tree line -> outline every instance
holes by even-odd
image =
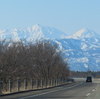
[[[0,42],[0,80],[4,81],[5,83],[10,79],[14,79],[12,80],[19,79],[25,79],[29,78],[34,79],[44,79],[66,78],[69,76],[69,69],[68,64],[64,59],[62,55],[62,52],[57,50],[58,48],[59,47],[55,44],[50,43],[50,41],[39,41],[34,43],[25,41],[14,42],[12,41],[3,40],[1,41]]]
[[[100,71],[70,71],[71,75],[69,76],[74,77],[85,77],[86,78],[88,76],[92,76],[94,78],[100,78]]]

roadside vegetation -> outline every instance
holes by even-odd
[[[62,58],[62,53],[59,51],[57,51],[58,47],[57,45],[52,44],[48,41],[43,41],[37,42],[33,44],[32,42],[28,42],[24,40],[24,41],[15,42],[11,41],[3,40],[4,41],[0,41],[0,80],[1,80],[5,83],[7,83],[9,79],[15,80],[18,79],[50,79],[63,78],[67,78],[69,75],[69,69],[67,61],[65,63],[63,56]]]
[[[95,78],[100,78],[100,71],[70,71],[71,75],[71,77],[86,77],[90,75]]]

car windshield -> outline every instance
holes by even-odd
[[[87,77],[87,79],[93,79],[91,77]]]

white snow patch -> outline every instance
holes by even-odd
[[[89,46],[87,44],[83,43],[82,42],[82,47],[80,48],[84,50]]]

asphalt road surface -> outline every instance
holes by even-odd
[[[87,83],[83,80],[85,79],[78,79],[76,80],[81,82],[75,83],[74,83],[66,85],[53,88],[42,90],[33,91],[27,92],[16,94],[4,96],[1,97],[0,95],[0,99],[100,99],[100,85],[99,87],[100,80],[98,79],[93,80],[93,83]]]

